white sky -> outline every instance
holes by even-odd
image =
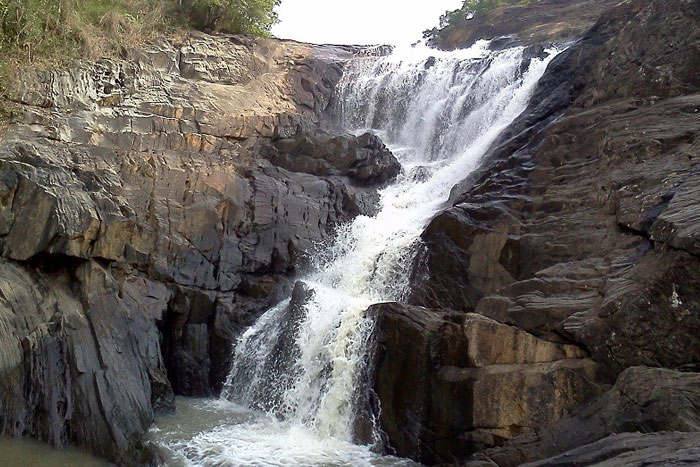
[[[441,14],[448,10],[453,10],[462,6],[462,0],[283,0],[277,11],[281,21],[273,27],[272,34],[278,37],[313,43],[348,44],[410,44],[422,38],[422,31],[437,25]]]

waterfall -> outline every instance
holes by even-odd
[[[385,57],[358,57],[349,62],[337,90],[338,98],[333,113],[337,123],[350,132],[372,131],[380,135],[402,164],[403,170],[395,182],[380,191],[379,211],[374,217],[362,216],[339,228],[334,242],[315,260],[313,272],[304,277],[291,298],[269,310],[241,336],[234,350],[233,367],[226,383],[221,404],[229,401],[263,415],[236,426],[221,426],[188,442],[182,449],[186,456],[207,465],[201,452],[218,453],[211,465],[373,465],[377,456],[364,447],[353,445],[354,402],[373,325],[364,312],[373,303],[402,299],[406,290],[409,264],[419,236],[431,218],[447,201],[451,188],[474,170],[495,138],[526,108],[532,90],[556,51],[549,51],[541,58],[525,59],[522,47],[492,53],[483,41],[466,50],[445,53],[420,46],[397,50]]]

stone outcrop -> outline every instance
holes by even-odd
[[[278,140],[260,152],[275,165],[296,172],[308,173],[320,176],[346,176],[359,185],[373,185],[385,183],[395,178],[401,170],[401,166],[379,137],[370,133],[366,133],[357,138],[344,135],[335,135],[317,132],[313,133],[298,133],[293,137]]]
[[[655,465],[662,465],[673,456],[689,456],[687,449],[696,454],[700,448],[700,412],[696,409],[700,403],[700,375],[658,368],[634,367],[623,371],[614,387],[593,404],[571,417],[563,419],[554,424],[515,438],[501,447],[485,451],[474,456],[466,465],[473,466],[495,465],[500,466],[515,466],[535,461],[532,465],[582,465],[574,462],[592,464],[614,458],[627,451],[641,451],[638,456],[656,457]],[[635,433],[624,435],[615,435],[631,431]],[[639,436],[638,431],[647,436]],[[617,462],[623,463],[627,457]],[[544,456],[549,459],[540,461]]]
[[[439,311],[396,304],[379,304],[370,308],[369,313],[376,321],[376,348],[373,360],[377,362],[372,385],[382,407],[377,415],[391,447],[397,455],[413,458],[430,465],[455,461],[485,446],[493,445],[527,431],[533,427],[547,425],[566,415],[583,401],[603,392],[596,382],[598,367],[579,347],[548,342],[523,331],[477,314]]]
[[[79,439],[82,446],[99,455],[114,460],[139,459],[143,456],[141,434],[151,425],[154,409],[172,409],[174,401],[159,348],[158,324],[167,308],[167,300],[156,299],[157,288],[110,271],[98,262],[74,262],[60,258],[46,258],[41,267],[27,267],[4,259],[0,264],[0,290],[2,294],[0,309],[2,363],[0,376],[0,406],[2,410],[0,421],[4,433],[13,436],[31,436],[60,446]]]
[[[515,122],[482,171],[453,193],[454,205],[437,216],[423,233],[426,248],[417,260],[413,301],[424,305],[472,310],[547,338],[575,340],[589,350],[612,377],[628,366],[641,365],[674,367],[698,360],[698,259],[692,249],[677,248],[679,236],[689,245],[698,231],[693,213],[697,200],[691,201],[696,172],[697,134],[700,123],[697,110],[696,38],[682,31],[700,19],[696,3],[678,1],[674,8],[662,3],[627,2],[607,14],[578,45],[558,56],[542,80],[530,108]],[[667,218],[678,219],[684,209],[682,224],[662,235]],[[659,37],[677,33],[671,42],[678,52],[671,56]],[[454,286],[454,270],[461,271],[464,290]],[[665,81],[664,86],[633,84],[634,80]],[[631,57],[622,63],[612,62],[610,57],[625,54]],[[640,67],[651,71],[633,79]],[[645,34],[649,40],[631,40]],[[675,339],[660,338],[672,332]]]
[[[439,31],[430,41],[431,45],[447,50],[469,47],[479,40],[490,40],[492,49],[520,45],[530,46],[548,42],[564,42],[576,40],[583,36],[605,11],[619,3],[619,0],[537,0],[533,2],[524,2],[518,5],[504,6],[482,12],[457,18],[456,22]]]
[[[555,58],[540,81],[528,108],[504,133],[487,155],[481,169],[452,190],[450,205],[432,220],[422,235],[422,246],[413,264],[410,304],[428,308],[430,312],[410,307],[379,316],[377,325],[386,335],[379,341],[378,370],[375,379],[382,411],[380,421],[395,451],[431,463],[456,461],[465,454],[490,445],[507,460],[488,456],[500,466],[550,459],[552,465],[566,459],[552,456],[587,456],[599,448],[612,458],[626,438],[603,438],[622,432],[700,431],[696,422],[698,389],[691,384],[677,388],[676,381],[691,381],[695,376],[668,370],[628,370],[638,366],[696,371],[700,355],[700,272],[697,179],[700,149],[700,84],[698,71],[700,4],[694,1],[629,1],[619,4],[605,13],[583,38]],[[516,361],[479,367],[469,360],[470,338],[454,341],[452,328],[464,328],[475,313],[531,339],[578,348],[583,361],[598,364],[595,373],[580,373],[602,388],[617,381],[616,388],[588,407],[596,391],[577,392],[574,384],[564,390],[572,399],[561,406],[548,394],[558,388],[555,367],[572,361],[558,355],[539,379],[532,377],[533,364]],[[614,403],[614,394],[636,387],[653,397],[652,385],[665,389],[671,405],[660,415],[639,401],[638,412],[628,412]],[[478,349],[498,348],[497,354],[510,355],[510,339],[483,339]],[[532,387],[551,403],[548,411],[530,403]],[[690,435],[668,435],[683,438],[679,459],[697,447]],[[643,438],[636,438],[622,451],[642,449]],[[422,363],[418,370],[402,360],[403,353]],[[667,414],[683,412],[681,425],[674,424]],[[675,450],[659,451],[660,459],[673,459]],[[498,448],[511,436],[530,431],[515,438],[502,452]],[[528,455],[512,454],[523,442]],[[464,361],[456,363],[448,358],[457,352]],[[499,408],[508,407],[506,414],[520,419],[505,418]],[[528,374],[515,380],[511,374]]]
[[[375,210],[376,188],[398,174],[398,163],[378,138],[315,134],[350,49],[232,36],[193,34],[182,40],[162,40],[128,52],[124,58],[75,63],[68,69],[24,71],[11,83],[7,93],[21,108],[20,122],[10,126],[0,145],[0,342],[2,346],[0,429],[11,436],[33,436],[59,446],[73,442],[122,466],[143,461],[142,436],[158,410],[173,410],[173,394],[210,395],[219,391],[227,373],[233,339],[264,310],[281,299],[314,247],[330,237],[336,224]],[[284,148],[284,161],[263,157],[265,148]],[[302,137],[304,147],[292,147]]]

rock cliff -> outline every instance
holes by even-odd
[[[435,217],[422,234],[423,246],[413,265],[411,305],[383,305],[378,312],[377,372],[373,383],[382,405],[381,422],[395,451],[429,463],[454,462],[491,445],[467,465],[511,465],[539,461],[538,465],[585,465],[610,459],[614,466],[624,464],[623,451],[640,459],[652,452],[655,465],[686,459],[699,447],[697,363],[700,359],[700,240],[698,174],[700,147],[700,35],[700,4],[696,1],[627,1],[608,9],[585,35],[554,60],[539,84],[530,105],[489,152],[481,169],[453,189],[450,206]],[[414,355],[420,366],[407,364],[400,355]],[[656,433],[669,431],[695,432],[688,435]],[[401,389],[399,373],[411,383]],[[545,7],[549,2],[536,2],[528,8]]]
[[[156,411],[174,409],[173,394],[210,395],[219,391],[228,371],[232,340],[265,309],[283,297],[309,252],[331,235],[336,224],[375,209],[377,186],[395,177],[401,166],[376,136],[331,135],[318,129],[320,121],[351,50],[261,39],[193,34],[183,39],[156,41],[119,59],[79,62],[58,70],[23,70],[11,84],[8,95],[20,106],[19,122],[10,126],[0,145],[0,429],[11,436],[31,436],[59,446],[72,442],[121,465],[147,461],[142,438]]]
[[[366,439],[369,415],[380,420],[386,451],[425,462],[485,466],[544,465],[660,465],[690,463],[700,456],[699,380],[700,342],[700,61],[700,4],[697,0],[541,1],[463,21],[436,39],[442,48],[464,47],[479,39],[511,36],[500,45],[517,43],[537,49],[553,41],[574,40],[548,67],[527,110],[504,132],[476,172],[453,189],[449,204],[427,225],[411,269],[411,292],[404,303],[378,303],[367,311],[377,322],[358,431]],[[235,36],[193,35],[157,41],[113,59],[77,62],[59,70],[22,70],[7,90],[21,113],[0,139],[0,428],[5,435],[34,437],[58,446],[73,443],[123,466],[150,462],[143,436],[157,412],[174,410],[174,395],[217,395],[227,373],[232,342],[260,313],[292,292],[295,278],[341,222],[376,211],[376,190],[401,172],[398,162],[377,136],[330,134],[321,123],[351,49]],[[299,284],[289,314],[306,292]]]

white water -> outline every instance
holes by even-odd
[[[380,192],[380,210],[375,217],[360,216],[351,223],[340,228],[335,242],[316,260],[315,272],[302,280],[311,291],[311,299],[291,307],[289,299],[268,311],[241,337],[234,351],[234,365],[225,387],[224,397],[231,401],[221,405],[249,415],[170,445],[193,465],[409,465],[403,461],[373,454],[367,446],[353,445],[354,403],[372,325],[363,312],[373,303],[402,299],[407,283],[407,272],[413,249],[425,225],[445,203],[452,187],[475,169],[482,156],[504,128],[525,109],[534,86],[553,56],[532,60],[527,70],[521,70],[522,49],[517,48],[495,53],[487,51],[485,42],[466,50],[447,53],[419,47],[398,50],[384,58],[356,58],[348,67],[339,88],[340,104],[335,110],[340,124],[349,131],[358,132],[370,129],[381,135],[405,168],[397,181]]]

